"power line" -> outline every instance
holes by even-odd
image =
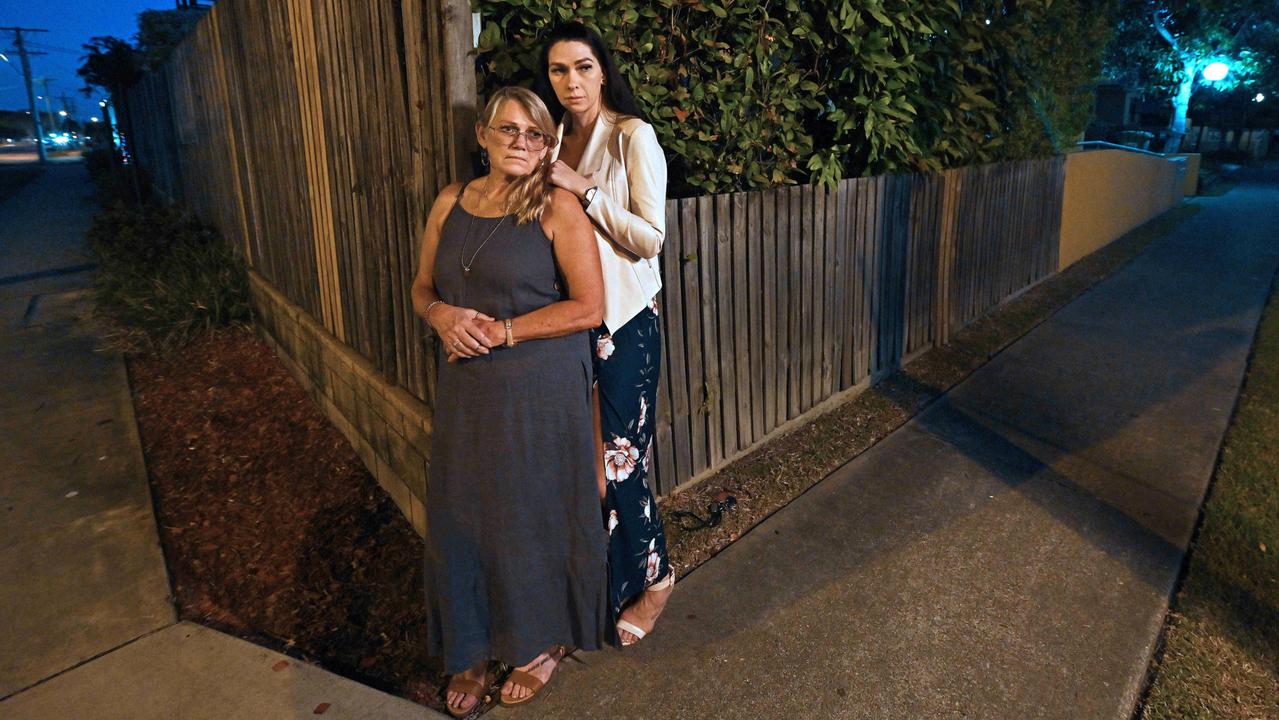
[[[78,51],[44,43],[27,42],[30,47],[72,55],[80,56],[85,54],[84,51]]]

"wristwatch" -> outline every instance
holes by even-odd
[[[585,191],[582,198],[582,205],[584,209],[590,206],[596,194],[598,187],[596,186],[592,186]]]

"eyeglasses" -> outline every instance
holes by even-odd
[[[524,135],[529,150],[538,151],[543,149],[551,142],[551,138],[545,133],[536,129],[521,131],[518,127],[511,125],[502,125],[500,126],[489,126],[488,129],[496,132],[503,138],[508,146],[514,145],[520,135]]]

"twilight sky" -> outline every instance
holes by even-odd
[[[75,115],[83,121],[98,112],[97,97],[87,98],[78,91],[84,84],[75,72],[81,63],[82,45],[95,35],[112,35],[132,41],[137,29],[136,15],[146,9],[174,9],[174,0],[0,0],[0,27],[44,28],[51,32],[26,34],[29,49],[49,53],[31,58],[33,77],[49,77],[50,108],[55,113],[63,108],[58,96],[67,94],[75,107]],[[24,110],[28,108],[18,55],[14,52],[12,32],[0,32],[0,50],[12,63],[0,62],[0,110]],[[37,85],[36,94],[42,94]]]

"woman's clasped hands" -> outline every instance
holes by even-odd
[[[505,343],[505,329],[503,323],[475,309],[441,304],[431,309],[428,321],[448,350],[447,362],[453,363],[462,358],[473,358],[488,354],[490,349]]]

